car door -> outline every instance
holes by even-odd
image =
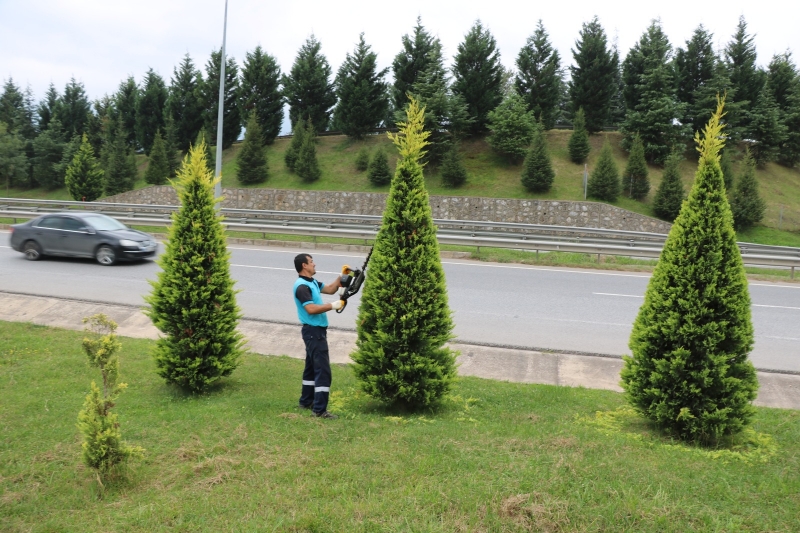
[[[88,231],[87,224],[81,219],[73,217],[65,216],[62,222],[62,236],[60,240],[60,248],[59,253],[72,256],[89,257],[93,255],[94,244],[96,235]]]
[[[35,239],[42,248],[44,254],[49,254],[58,253],[57,251],[60,247],[60,240],[62,235],[61,230],[63,222],[63,217],[56,215],[51,215],[43,217],[34,228],[33,234]]]

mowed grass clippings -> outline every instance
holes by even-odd
[[[96,531],[287,531],[291,532],[612,531],[800,531],[800,465],[800,412],[759,408],[750,439],[737,445],[735,452],[714,453],[669,441],[626,410],[622,395],[611,392],[463,378],[439,410],[413,414],[387,411],[358,392],[349,366],[335,366],[331,409],[341,416],[337,421],[318,421],[296,407],[303,361],[284,357],[245,356],[241,367],[218,388],[203,395],[190,396],[162,383],[149,356],[152,341],[122,338],[121,374],[129,386],[116,405],[124,440],[147,449],[145,456],[101,481],[81,463],[76,417],[95,372],[87,365],[79,344],[84,333],[16,323],[0,323],[0,529],[5,532]]]

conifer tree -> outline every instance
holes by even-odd
[[[787,110],[784,116],[784,124],[786,128],[786,133],[785,138],[780,150],[778,159],[781,164],[791,168],[800,163],[800,79],[798,79],[788,100],[788,105]]]
[[[681,439],[709,443],[742,430],[756,412],[752,405],[758,385],[755,370],[747,356],[754,344],[747,282],[720,171],[718,153],[723,144],[721,119],[723,106],[721,101],[701,136],[696,134],[700,158],[693,188],[673,225],[647,289],[644,302],[635,321],[629,345],[633,356],[626,356],[621,376],[626,396],[635,409],[658,425]]]
[[[463,163],[458,142],[453,142],[449,151],[445,153],[440,169],[443,185],[447,187],[454,188],[462,186],[467,181],[468,175]]]
[[[283,115],[284,98],[280,90],[281,70],[276,58],[269,54],[264,52],[259,44],[252,53],[248,52],[244,61],[242,72],[241,92],[243,112],[248,114],[255,109],[258,122],[262,132],[263,144],[268,145],[272,144],[280,132]]]
[[[145,182],[152,185],[165,185],[170,175],[170,171],[167,153],[165,149],[165,144],[162,138],[160,131],[157,130],[153,143],[148,160],[148,166],[144,175]]]
[[[766,83],[757,97],[756,104],[752,111],[749,126],[750,136],[752,140],[756,141],[752,149],[752,154],[757,165],[762,167],[778,158],[779,151],[786,138],[786,127],[780,116],[780,111],[774,99],[770,85]]]
[[[494,150],[503,155],[516,164],[523,160],[533,138],[537,126],[532,112],[527,109],[524,99],[515,92],[511,92],[504,99],[497,108],[489,113],[489,120],[488,127],[491,133],[487,140]]]
[[[611,147],[607,139],[601,151],[597,162],[589,177],[587,185],[588,196],[601,200],[609,202],[615,202],[619,196],[621,186],[619,172],[613,157]]]
[[[210,140],[207,141],[211,136],[207,130],[200,130],[198,133],[193,146],[203,146],[204,152],[204,158],[208,169],[212,176],[215,174],[215,155]]]
[[[28,184],[28,163],[26,155],[24,151],[24,144],[21,138],[14,133],[9,133],[5,123],[0,122],[0,186],[5,185],[7,190],[9,186],[24,186]]]
[[[679,167],[681,157],[678,152],[674,152],[667,158],[662,176],[662,180],[655,194],[653,202],[653,208],[656,215],[660,218],[669,222],[673,222],[677,217],[679,213],[683,202],[685,198],[685,192],[681,178]]]
[[[174,68],[169,90],[169,95],[166,103],[165,134],[166,132],[168,118],[171,117],[174,123],[176,148],[182,151],[187,151],[190,145],[194,141],[198,131],[202,129],[204,121],[203,111],[204,107],[202,96],[203,81],[201,72],[197,69],[190,55],[187,53],[178,67]]]
[[[297,152],[297,156],[294,169],[298,176],[308,183],[316,181],[321,177],[321,172],[318,163],[316,153],[316,135],[310,118],[306,123],[306,127],[303,137],[303,142]]]
[[[647,164],[645,158],[643,145],[640,136],[634,135],[626,168],[623,174],[623,188],[631,198],[641,200],[645,198],[649,192],[650,187]]]
[[[50,122],[58,115],[61,103],[61,98],[54,84],[51,82],[43,100],[39,104],[36,111],[38,116],[38,132],[41,133],[48,129]]]
[[[25,106],[24,97],[19,87],[16,86],[12,78],[9,78],[3,86],[3,90],[0,94],[0,123],[4,123],[8,132],[13,134],[18,132],[24,125],[24,116]]]
[[[531,192],[541,193],[549,191],[555,178],[555,173],[552,164],[544,135],[544,126],[541,120],[535,131],[531,146],[524,163],[522,175],[522,184]]]
[[[290,73],[282,77],[283,91],[289,104],[289,117],[293,128],[301,120],[310,119],[315,131],[323,132],[328,130],[332,108],[337,102],[334,86],[330,79],[331,75],[331,68],[326,58],[321,52],[321,44],[312,33],[299,50]]]
[[[752,109],[765,82],[765,74],[759,70],[756,63],[757,55],[753,35],[748,34],[746,21],[742,14],[739,19],[736,31],[731,40],[726,46],[724,52],[726,64],[733,92],[738,103],[746,109]],[[749,138],[749,125],[752,114],[745,112],[728,118],[733,128],[743,130],[741,134]]]
[[[145,76],[141,93],[137,101],[136,116],[136,127],[138,143],[148,155],[154,141],[156,132],[164,129],[164,112],[168,96],[167,88],[162,77],[151,68]]]
[[[573,120],[573,130],[568,142],[568,150],[570,159],[573,163],[580,164],[585,163],[590,151],[589,135],[585,125],[585,115],[581,106],[575,114]]]
[[[60,99],[56,115],[62,125],[65,132],[70,138],[76,135],[81,135],[86,132],[86,128],[88,116],[91,112],[91,105],[85,91],[83,83],[71,78],[65,87],[64,93]]]
[[[147,314],[162,334],[157,341],[153,354],[159,374],[167,382],[192,391],[203,391],[224,377],[229,376],[238,365],[244,349],[244,338],[236,329],[241,313],[236,303],[234,285],[229,272],[230,254],[227,250],[222,218],[215,209],[214,189],[215,181],[205,159],[206,146],[202,143],[191,148],[175,180],[181,207],[174,215],[165,251],[158,261],[162,269],[156,281],[151,281],[152,291],[146,300],[150,307]]]
[[[734,228],[738,231],[749,228],[762,220],[766,210],[766,204],[759,194],[755,168],[757,163],[748,149],[741,165],[741,172],[736,181],[736,187],[732,193],[730,205],[733,217]]]
[[[286,166],[289,170],[294,172],[297,159],[299,152],[305,141],[307,135],[306,128],[307,120],[299,120],[294,126],[291,142],[284,155],[284,159]]]
[[[364,145],[359,151],[356,157],[355,162],[355,166],[357,171],[362,172],[368,169],[369,164],[370,160],[370,156],[369,149]]]
[[[121,82],[117,91],[114,95],[114,117],[120,121],[120,128],[123,133],[125,143],[134,150],[139,145],[137,137],[137,115],[138,101],[141,95],[140,90],[133,76],[129,76],[125,81]]]
[[[376,186],[381,186],[388,185],[391,181],[392,176],[386,153],[382,149],[378,149],[369,163],[367,171],[367,177],[372,184]]]
[[[573,112],[582,107],[584,109],[587,131],[592,134],[601,131],[605,123],[610,119],[611,101],[617,89],[615,82],[619,65],[617,56],[608,48],[606,35],[596,16],[588,23],[584,23],[579,38],[572,51],[575,65],[570,67],[571,79],[569,86],[570,104]]]
[[[787,112],[790,107],[790,99],[795,86],[798,82],[798,74],[797,69],[793,62],[791,52],[787,51],[782,54],[778,54],[774,55],[768,66],[767,73],[767,82],[769,85],[776,103],[782,114]]]
[[[86,136],[84,133],[79,149],[66,171],[65,184],[72,198],[77,201],[94,201],[102,195],[104,187],[104,174],[97,161]]]
[[[67,142],[59,120],[56,116],[49,121],[47,127],[33,140],[33,149],[34,155],[32,159],[33,178],[36,183],[45,188],[51,190],[63,187],[65,174],[59,171]]]
[[[452,336],[453,325],[430,206],[420,162],[427,136],[424,126],[424,111],[413,98],[407,109],[407,120],[398,124],[401,132],[392,138],[399,150],[400,158],[393,179],[382,224],[377,236],[371,257],[370,272],[365,281],[357,323],[356,351],[352,354],[355,374],[363,391],[380,401],[410,408],[422,408],[434,404],[448,392],[456,376],[455,355],[445,344]]]
[[[434,43],[437,39],[429,34],[421,24],[421,18],[418,15],[412,37],[407,34],[402,37],[403,50],[395,56],[392,65],[392,69],[394,77],[394,83],[392,89],[392,103],[395,111],[403,111],[408,102],[408,93],[413,92],[413,88],[418,81],[422,73],[426,71],[432,58]]]
[[[540,18],[534,34],[529,37],[519,53],[516,61],[517,71],[514,82],[515,90],[524,98],[528,110],[532,112],[535,118],[540,119],[547,130],[553,128],[560,113],[559,107],[564,89],[563,73],[558,51],[554,49],[549,41],[549,37]]]
[[[720,149],[720,168],[723,175],[724,186],[728,195],[732,193],[734,185],[734,175],[731,157],[731,148],[725,148]]]
[[[232,56],[226,57],[225,78],[223,101],[223,119],[222,148],[227,149],[238,139],[242,128],[242,118],[240,108],[240,89],[237,63]],[[219,104],[219,90],[221,67],[221,51],[213,50],[206,66],[206,77],[202,87],[204,110],[204,127],[208,134],[207,143],[216,142]]]
[[[239,182],[243,185],[259,184],[265,182],[268,177],[268,165],[263,142],[263,133],[260,126],[256,109],[250,112],[250,118],[247,124],[244,141],[237,158],[237,177]]]
[[[164,143],[164,148],[169,168],[169,178],[174,177],[179,169],[181,161],[181,153],[178,146],[177,133],[177,129],[173,117],[168,113],[166,113],[165,120]]]
[[[126,141],[126,134],[119,121],[109,123],[109,140],[103,158],[105,162],[105,189],[106,195],[111,196],[132,190],[138,177],[138,171],[133,151]]]
[[[704,111],[706,115],[710,115],[709,107],[702,101],[703,107],[696,107],[700,90],[714,79],[719,61],[713,47],[713,35],[701,23],[694,31],[691,38],[685,42],[686,48],[677,48],[674,61],[675,75],[677,89],[676,96],[679,101],[685,104],[685,113],[681,120],[685,124],[692,123],[692,131],[699,131],[708,120],[708,116],[700,117],[698,112]],[[718,90],[719,94],[723,94],[724,90]]]
[[[61,161],[53,166],[53,170],[58,177],[59,183],[64,183],[68,167],[72,164],[73,159],[79,150],[82,142],[82,136],[74,135],[70,140],[63,145],[63,149]]]

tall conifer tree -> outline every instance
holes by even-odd
[[[81,135],[86,132],[86,128],[88,116],[91,112],[91,105],[85,91],[83,83],[71,78],[65,87],[64,93],[60,99],[60,104],[58,107],[57,116],[61,123],[64,130],[69,137],[76,135]]]
[[[169,96],[166,103],[166,112],[174,122],[176,143],[179,150],[187,151],[197,134],[202,129],[204,121],[202,93],[203,81],[201,72],[197,68],[188,52],[184,57],[179,66],[174,68],[169,90]]]
[[[778,157],[780,149],[786,139],[786,126],[781,116],[781,111],[775,101],[770,85],[766,83],[759,94],[752,111],[749,126],[750,138],[755,141],[752,148],[753,156],[758,166],[763,167],[767,162],[775,161]]]
[[[392,64],[392,69],[394,77],[394,83],[392,89],[392,101],[395,112],[404,110],[408,102],[408,93],[412,91],[421,74],[428,69],[434,44],[437,39],[428,33],[421,23],[422,18],[418,17],[412,35],[405,34],[402,38],[403,49],[395,57]]]
[[[149,154],[157,131],[164,129],[164,111],[168,95],[166,86],[162,77],[151,68],[147,73],[143,82],[141,94],[137,101],[136,116],[137,136],[140,146]]]
[[[564,89],[563,73],[559,52],[553,48],[546,31],[541,20],[539,20],[534,34],[527,38],[526,43],[520,51],[516,60],[517,72],[514,82],[515,89],[525,100],[528,110],[532,112],[537,120],[541,119],[546,130],[553,128],[560,113],[560,105]]]
[[[34,182],[47,189],[52,190],[63,187],[65,174],[59,170],[67,143],[67,139],[62,129],[60,121],[57,117],[50,120],[46,129],[40,132],[33,142],[34,155],[32,162]]]
[[[146,183],[153,185],[163,185],[167,183],[167,179],[170,177],[170,166],[168,160],[164,142],[160,131],[157,130],[148,160],[148,166],[145,172],[144,177]]]
[[[262,142],[266,145],[272,144],[279,134],[283,117],[284,98],[280,90],[281,70],[276,58],[265,52],[259,44],[252,52],[247,52],[243,65],[242,72],[241,93],[243,112],[248,116],[254,109],[262,135]]]
[[[725,60],[732,88],[733,96],[744,111],[728,117],[728,121],[731,125],[731,135],[735,138],[746,138],[750,136],[750,124],[753,114],[747,111],[754,107],[765,81],[766,76],[757,66],[757,55],[753,35],[748,34],[746,21],[742,14],[739,19],[736,31],[724,49]]]
[[[240,107],[240,89],[237,63],[233,57],[229,56],[226,59],[224,92],[223,99],[223,119],[222,148],[227,149],[238,139],[242,128],[242,117]],[[206,66],[206,77],[202,88],[204,108],[204,128],[213,138],[206,142],[216,145],[219,103],[219,91],[221,60],[221,51],[213,50]]]
[[[333,84],[330,79],[332,71],[327,59],[321,52],[321,44],[312,34],[301,47],[296,57],[291,70],[288,75],[284,75],[282,81],[285,95],[289,104],[289,117],[293,128],[299,120],[310,119],[316,132],[328,131],[333,106],[336,104],[336,96]]]
[[[44,98],[39,104],[37,108],[38,122],[38,132],[43,132],[48,128],[50,121],[57,117],[61,103],[61,98],[54,84],[50,83]]]
[[[133,76],[129,76],[125,81],[121,82],[117,91],[114,95],[114,113],[119,119],[124,141],[131,148],[136,149],[139,144],[137,136],[137,115],[138,101],[140,97],[140,90]]]
[[[573,112],[582,107],[585,114],[587,131],[592,134],[601,131],[605,123],[610,119],[611,101],[616,91],[615,81],[619,64],[618,59],[608,47],[606,33],[595,16],[590,22],[584,24],[572,51],[575,65],[570,67],[571,79],[569,86],[570,104]]]

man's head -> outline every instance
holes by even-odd
[[[315,265],[312,257],[308,254],[302,253],[297,255],[294,259],[294,263],[297,273],[308,277],[313,277],[316,272]]]

